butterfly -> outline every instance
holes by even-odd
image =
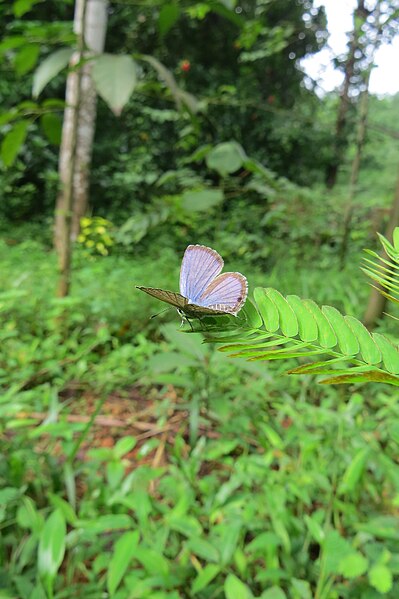
[[[154,288],[139,286],[137,288],[152,296],[177,308],[180,313],[192,318],[208,315],[221,315],[230,314],[236,316],[246,301],[248,290],[247,279],[239,272],[229,272],[220,274],[223,268],[224,262],[220,255],[213,249],[202,245],[190,245],[186,248],[183,258],[180,273],[180,293]]]

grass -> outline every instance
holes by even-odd
[[[158,310],[157,304],[133,288],[138,283],[177,289],[179,255],[166,249],[151,256],[112,256],[89,259],[77,252],[71,297],[64,300],[53,299],[56,280],[54,255],[36,242],[26,241],[16,245],[0,244],[3,288],[0,295],[1,332],[0,381],[0,456],[1,596],[28,599],[91,597],[171,599],[195,597],[199,599],[253,597],[268,599],[368,599],[398,596],[399,552],[398,519],[399,493],[399,412],[390,389],[383,386],[319,387],[311,377],[285,377],[286,363],[256,365],[232,360],[201,342],[201,336],[180,334],[177,316],[171,311],[151,320],[149,316]],[[360,316],[368,288],[358,270],[357,256],[341,274],[326,253],[317,267],[289,258],[266,273],[252,268],[248,260],[232,265],[248,274],[251,287],[258,284],[313,298]]]

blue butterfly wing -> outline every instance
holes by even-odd
[[[237,314],[244,304],[246,300],[248,292],[248,288],[247,279],[241,273],[235,272],[230,273],[225,273],[218,276],[213,280],[210,283],[196,302],[197,305],[211,309],[233,314]]]
[[[185,251],[181,266],[180,277],[180,291],[181,295],[188,299],[190,303],[197,304],[197,300],[202,296],[206,289],[222,270],[224,262],[220,255],[214,249],[199,245],[189,245]]]

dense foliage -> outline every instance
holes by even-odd
[[[86,596],[100,597],[105,589],[114,597],[245,596],[308,598],[313,597],[374,597],[373,588],[393,599],[398,591],[391,578],[398,572],[399,551],[395,513],[398,495],[397,436],[399,417],[389,389],[355,388],[346,391],[314,386],[312,379],[283,378],[286,362],[267,368],[262,364],[233,361],[194,337],[177,332],[176,322],[147,321],[153,307],[137,291],[134,295],[132,283],[155,280],[170,288],[178,273],[178,258],[165,250],[161,258],[91,257],[78,253],[73,296],[66,300],[53,300],[54,261],[38,242],[27,241],[14,246],[2,243],[1,256],[7,291],[2,293],[1,421],[2,425],[2,558],[6,565],[1,582],[11,597],[45,597],[45,589],[59,597],[79,596],[83,582]],[[334,300],[353,312],[362,289],[353,272],[333,273],[337,285]],[[297,290],[296,261],[287,261],[284,275],[269,273],[269,284]],[[311,287],[315,300],[324,301],[323,273],[314,269]],[[39,560],[46,549],[51,555],[49,564]],[[62,558],[62,572],[55,574]]]

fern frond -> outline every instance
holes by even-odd
[[[393,235],[394,241],[394,246],[382,235],[378,234],[381,243],[386,256],[380,255],[370,249],[365,251],[371,258],[364,258],[362,271],[370,278],[378,284],[375,287],[382,295],[392,302],[399,303],[399,228],[396,228]]]
[[[205,336],[205,342],[222,344],[219,350],[235,358],[244,358],[250,361],[293,359],[306,359],[316,356],[323,357],[320,361],[313,363],[308,362],[290,370],[291,374],[321,374],[330,376],[323,383],[335,383],[376,381],[399,385],[399,350],[384,336],[378,333],[370,333],[361,322],[352,316],[344,316],[336,309],[330,306],[319,307],[313,300],[302,299],[295,295],[284,296],[273,288],[256,288],[254,292],[254,305],[249,300],[238,318],[226,317],[222,321],[215,318],[204,318],[205,330],[201,329]]]

